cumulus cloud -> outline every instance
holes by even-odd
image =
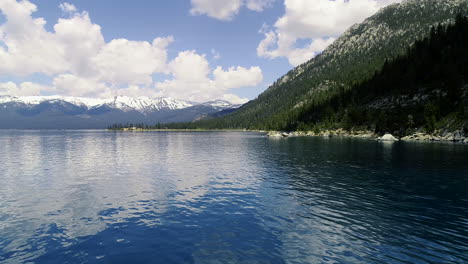
[[[157,83],[156,86],[160,93],[172,97],[179,97],[183,94],[183,99],[193,101],[208,101],[223,98],[230,98],[230,101],[243,102],[246,100],[227,93],[230,89],[255,86],[262,82],[263,76],[261,69],[258,67],[252,67],[248,69],[243,67],[229,68],[226,72],[219,66],[212,72],[205,55],[201,55],[192,50],[180,52],[176,58],[169,63],[169,68],[173,75],[173,79]]]
[[[151,43],[144,41],[140,42],[136,41],[131,41],[124,39],[114,39],[103,47],[96,56],[92,58],[92,67],[96,67],[100,80],[116,84],[118,83],[135,84],[144,84],[148,85],[152,83],[152,74],[164,72],[166,69],[167,53],[166,48],[173,40],[172,36],[166,38],[157,38]]]
[[[46,86],[29,82],[24,82],[19,85],[15,83],[11,82],[7,82],[5,83],[0,83],[0,95],[19,96],[29,96],[40,95],[41,91],[49,91],[53,88]]]
[[[319,0],[313,1],[307,0],[285,0],[284,2],[286,13],[277,20],[272,29],[268,29],[268,27],[263,27],[261,31],[265,37],[259,44],[257,50],[257,55],[268,58],[287,57],[291,65],[296,66],[310,59],[323,50],[348,28],[354,24],[361,22],[366,18],[377,12],[381,8],[389,4],[397,2],[401,2],[401,0]],[[309,42],[305,47],[297,47],[297,42],[300,40]]]
[[[213,0],[191,0],[192,5],[192,9],[190,10],[190,14],[195,15],[205,15],[221,20],[231,20],[238,12],[242,4],[241,0],[227,0],[223,1]]]
[[[54,32],[48,32],[45,28],[46,21],[42,18],[32,19],[32,13],[36,11],[37,7],[28,1],[2,0],[0,4],[0,9],[6,18],[6,22],[0,26],[0,43],[4,44],[0,48],[0,74],[11,74],[23,76],[38,72],[48,75],[53,75],[65,72],[72,72],[76,74],[83,74],[90,69],[90,58],[96,55],[105,44],[100,27],[92,23],[87,12],[77,13],[67,19],[60,19],[54,26]],[[76,10],[67,5],[67,10]]]
[[[216,87],[220,87],[225,90],[230,89],[241,87],[245,87],[254,86],[262,82],[263,78],[262,72],[259,67],[252,67],[248,69],[240,66],[236,67],[231,67],[225,72],[219,65],[213,72],[214,79]]]
[[[171,96],[175,98],[191,98],[197,100],[223,98],[228,90],[238,88],[227,81],[225,76],[217,81],[209,78],[213,73],[204,55],[199,55],[192,51],[180,53],[178,57],[168,63],[167,48],[174,40],[172,36],[156,38],[152,41],[133,41],[125,39],[114,39],[106,43],[102,34],[100,26],[92,22],[86,10],[81,12],[71,3],[63,3],[58,6],[68,17],[59,19],[50,32],[45,29],[46,21],[42,18],[33,18],[32,14],[37,11],[37,7],[29,1],[0,0],[0,10],[7,20],[0,26],[0,75],[23,77],[36,73],[41,73],[50,77],[52,81],[51,87],[27,82],[18,85],[11,82],[0,84],[0,94],[21,95],[37,95],[44,91],[64,95],[102,97],[117,95],[140,96]],[[239,67],[227,70],[228,75],[251,74],[261,74],[260,68],[254,67],[249,70]],[[162,89],[156,91],[153,79],[155,73],[171,74],[173,79],[158,84]],[[245,76],[245,82],[236,81],[238,86],[249,86],[257,80]],[[223,72],[221,68],[217,68],[214,73],[221,76]],[[214,50],[213,57],[219,59],[219,53]],[[230,95],[225,95],[237,101],[243,100]],[[241,6],[245,2],[240,1]]]
[[[103,35],[102,35],[100,26],[92,23],[88,13],[84,12],[80,14],[76,13],[73,17],[66,19],[59,19],[57,24],[54,25],[56,44],[62,51],[67,64],[61,71],[69,71],[82,76],[87,76],[95,74],[93,70],[93,65],[91,59],[96,56],[101,49],[106,46]],[[45,65],[48,62],[44,62]]]
[[[91,79],[87,78],[83,78],[72,74],[61,74],[54,78],[53,83],[54,87],[58,94],[85,97],[89,96],[90,97],[103,94],[108,93],[110,88],[104,83]]]
[[[36,72],[42,72],[48,74],[55,74],[67,69],[67,62],[64,55],[64,49],[58,42],[54,34],[46,31],[44,27],[46,21],[41,18],[32,18],[31,14],[37,10],[36,6],[27,1],[16,2],[15,0],[2,0],[0,3],[0,9],[5,16],[7,20],[0,28],[0,41],[5,45],[0,47],[0,73],[14,73],[18,75],[27,75]]]
[[[242,6],[244,6],[251,10],[259,12],[263,11],[267,7],[271,5],[274,0],[222,0],[224,1],[216,0],[191,0],[192,8],[190,11],[190,14],[195,15],[204,15],[221,20],[232,20],[238,13]]]
[[[82,76],[94,75],[98,76],[104,81],[124,83],[151,83],[151,73],[158,72],[163,72],[167,59],[166,48],[172,41],[173,37],[157,38],[151,43],[143,41],[139,42],[122,39],[118,39],[105,43],[100,26],[92,23],[87,12],[75,13],[72,17],[65,19],[59,19],[58,23],[54,25],[55,32],[47,32],[44,27],[46,22],[42,18],[34,19],[30,15],[37,9],[34,5],[26,1],[20,2],[13,0],[5,0],[0,4],[0,8],[7,18],[7,22],[1,27],[2,38],[0,39],[8,49],[1,47],[0,52],[0,61],[9,63],[0,64],[0,72],[26,75],[37,72],[41,72],[50,75],[68,72]],[[64,10],[77,10],[65,4]]]

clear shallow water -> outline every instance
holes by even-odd
[[[0,131],[0,263],[289,263],[468,263],[468,147],[463,145],[412,143],[383,144],[378,142],[355,139],[294,138],[272,140],[255,133],[211,133],[155,132],[127,133],[96,131]]]

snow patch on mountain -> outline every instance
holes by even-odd
[[[223,100],[217,100],[215,101],[210,101],[202,104],[202,105],[214,107],[214,108],[222,110],[224,109],[233,108],[237,108],[241,106],[242,105],[234,105],[227,101]]]
[[[143,97],[133,98],[125,96],[117,96],[110,99],[105,99],[103,105],[107,105],[125,111],[135,110],[141,112],[150,112],[164,110],[171,110],[182,109],[193,106],[193,104],[185,101],[176,100],[171,98],[155,98]]]

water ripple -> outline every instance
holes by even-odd
[[[257,133],[194,133],[172,132],[119,133],[99,131],[14,131],[0,131],[0,263],[247,263],[468,263],[468,161],[468,149],[464,145],[400,143],[389,144],[357,139],[292,138],[279,140],[270,140]]]

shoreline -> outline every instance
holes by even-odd
[[[306,137],[339,137],[356,138],[385,141],[423,142],[434,142],[455,143],[468,144],[468,135],[463,134],[462,130],[458,130],[451,132],[441,132],[439,131],[431,134],[422,132],[416,132],[410,135],[401,138],[395,137],[391,134],[388,133],[381,137],[373,131],[367,130],[357,130],[347,131],[343,129],[327,130],[323,130],[318,132],[310,131],[294,131],[290,132],[280,131],[255,130],[239,129],[153,129],[131,128],[125,128],[121,129],[106,129],[106,131],[123,132],[250,132],[265,133],[265,136],[272,138]]]
[[[388,133],[380,137],[379,135],[372,131],[361,130],[355,131],[348,131],[341,129],[334,130],[324,130],[319,132],[307,131],[296,131],[292,132],[272,131],[267,132],[267,137],[274,138],[303,137],[337,137],[358,138],[390,142],[395,142],[399,141],[408,142],[432,142],[455,143],[468,144],[468,136],[463,134],[460,130],[452,132],[436,133],[430,134],[422,132],[417,132],[407,136],[399,138],[395,137],[391,134]]]
[[[265,133],[269,131],[259,130],[255,130],[235,129],[144,129],[138,128],[134,129],[130,128],[125,128],[123,129],[105,129],[106,131],[123,132],[258,132]]]

